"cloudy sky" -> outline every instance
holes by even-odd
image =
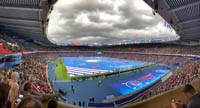
[[[158,15],[154,16],[152,13],[152,9],[142,0],[59,0],[56,4],[51,14],[50,19],[48,31],[48,35],[49,39],[59,42],[74,43],[99,43],[119,41],[126,40],[135,40],[147,38],[158,37],[163,37],[175,35],[168,28],[164,27],[164,20]]]

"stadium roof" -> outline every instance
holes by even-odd
[[[199,43],[200,41],[200,0],[143,0],[150,6],[167,21],[177,33],[178,34],[181,36],[180,41],[184,42],[188,42],[188,41],[192,42],[196,42]]]
[[[23,38],[34,41],[34,42],[46,45],[54,45],[50,42],[49,42],[46,36],[46,29],[48,25],[48,20],[47,15],[48,17],[49,10],[51,10],[52,6],[57,0],[0,0],[0,28],[1,32],[6,33],[11,35],[23,37]]]
[[[53,5],[58,0],[0,0],[0,32],[21,37],[25,39],[34,41],[34,42],[42,44],[48,46],[53,46],[54,44],[50,42],[47,38],[47,33],[46,33],[49,21],[48,16],[52,9],[53,11]],[[199,43],[200,37],[200,1],[198,0],[143,0],[149,5],[167,21],[177,33],[177,34],[181,36],[181,42],[195,42]]]

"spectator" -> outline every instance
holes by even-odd
[[[68,93],[61,88],[60,87],[58,92],[62,95],[66,96],[67,94]]]
[[[48,108],[58,108],[58,104],[56,100],[54,99],[53,99],[49,101],[48,104]]]
[[[85,101],[83,101],[82,104],[83,107],[85,107]]]
[[[175,108],[200,108],[200,93],[197,93],[195,89],[189,84],[188,84],[184,86],[182,90],[182,91],[187,99],[188,100],[188,104],[183,104],[180,102],[174,102],[173,100],[172,105],[172,107]]]
[[[73,92],[75,92],[75,88],[73,84],[71,87],[71,88]]]
[[[39,100],[43,102],[48,101],[55,98],[56,97],[58,97],[58,94],[57,93],[53,95],[44,95],[37,93],[36,92],[32,90],[32,87],[30,83],[26,83],[24,86],[24,91],[22,93],[24,96],[24,98],[29,97],[31,97],[37,100]]]
[[[19,103],[18,108],[42,108],[42,103],[39,101],[33,98],[29,97],[25,98],[24,98],[20,104]]]
[[[142,98],[145,99],[146,97],[146,93],[144,93]]]
[[[79,106],[81,106],[81,101],[79,101]]]
[[[56,81],[56,76],[54,76],[54,80]]]
[[[76,105],[76,101],[73,101],[73,105]]]
[[[11,79],[9,80],[9,84],[11,88],[10,89],[8,98],[11,104],[12,107],[14,105],[16,100],[17,100],[19,91],[19,86],[17,82],[19,78],[19,74],[17,72],[13,72],[11,76]]]
[[[7,107],[8,100],[8,96],[10,88],[10,86],[8,84],[0,82],[0,108],[7,108],[6,105]]]
[[[101,86],[102,83],[100,79],[98,82],[98,86]]]

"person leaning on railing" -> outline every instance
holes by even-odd
[[[172,101],[172,107],[175,108],[200,108],[200,92],[195,92],[197,91],[193,88],[194,87],[189,84],[187,84],[183,87],[182,91],[187,99],[188,100],[188,104],[184,104],[180,102],[173,100]]]

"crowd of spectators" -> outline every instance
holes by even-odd
[[[0,52],[4,54],[12,53],[16,52],[20,52],[20,49],[17,44],[12,41],[8,41],[7,39],[0,34],[0,50],[1,48]]]
[[[184,59],[186,60],[179,66],[172,70],[172,74],[173,73],[171,77],[169,77],[166,81],[162,83],[158,86],[154,88],[147,93],[146,92],[145,97],[142,97],[137,100],[138,101],[140,101],[148,98],[165,92],[174,88],[178,87],[182,85],[189,84],[194,79],[198,77],[198,75],[200,67],[200,61],[198,60],[194,60],[196,61],[192,60],[192,61],[188,59]]]
[[[194,79],[198,77],[198,73],[200,70],[200,60],[197,58],[184,57],[172,56],[166,56],[148,55],[142,55],[128,54],[130,55],[124,54],[113,54],[111,55],[109,53],[104,55],[104,56],[125,59],[139,60],[152,62],[155,63],[161,63],[172,66],[172,76],[163,83],[153,89],[137,100],[138,101],[140,101],[148,98],[162,93],[177,87],[181,85],[187,84],[191,82]],[[128,59],[127,57],[128,55]]]
[[[33,55],[35,54],[32,55],[24,55],[22,59],[23,59],[22,63],[14,68],[10,69],[2,69],[0,75],[1,82],[2,82],[9,85],[10,87],[8,98],[9,104],[6,105],[9,107],[15,107],[19,94],[24,94],[22,95],[28,97],[26,98],[31,98],[32,101],[40,99],[39,103],[40,102],[49,101],[49,99],[53,99],[55,98],[53,97],[58,97],[58,95],[56,92],[56,96],[48,84],[48,80],[46,76],[46,70],[47,60],[46,62],[43,56],[38,56],[37,54]],[[50,100],[51,103],[52,100]],[[26,99],[25,97],[23,98]],[[22,108],[24,107],[19,107]],[[28,96],[27,94],[28,92]]]
[[[46,94],[47,93],[51,93],[53,92],[50,88],[47,81],[46,73],[46,69],[47,61],[42,57],[36,55],[38,54],[33,54],[31,55],[25,55],[23,56],[23,60],[21,64],[13,69],[13,71],[15,71],[19,72],[20,78],[20,84],[22,84],[27,81],[32,82],[33,85],[38,89],[40,93]]]

